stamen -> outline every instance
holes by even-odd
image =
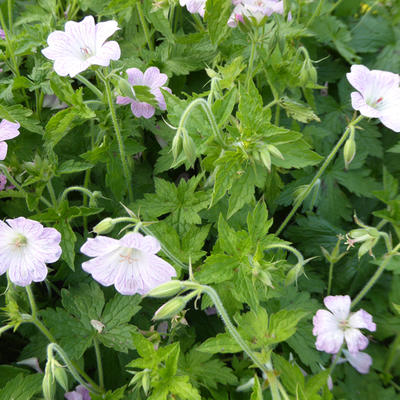
[[[376,104],[380,103],[383,99],[383,97],[380,97],[376,102]]]

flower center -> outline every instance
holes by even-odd
[[[87,46],[86,47],[82,47],[80,48],[81,54],[85,57],[83,58],[87,59],[93,56],[93,54],[92,50],[88,47]]]
[[[348,320],[343,320],[339,322],[339,328],[344,331],[345,330],[349,327]]]
[[[13,241],[14,246],[17,248],[21,248],[26,246],[28,241],[26,237],[24,235],[20,234],[18,234]]]
[[[120,258],[120,262],[127,263],[131,264],[132,263],[139,261],[139,255],[140,257],[139,250],[138,250],[131,248],[124,248],[120,254],[119,253]]]

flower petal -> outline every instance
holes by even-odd
[[[128,97],[121,96],[117,96],[116,101],[117,104],[122,105],[126,105],[132,103],[133,99]]]
[[[20,133],[18,129],[20,128],[20,124],[17,122],[14,123],[7,120],[3,119],[0,124],[0,141],[2,141],[12,139],[19,135]]]
[[[110,252],[114,251],[120,247],[119,241],[115,239],[104,236],[99,235],[95,238],[88,238],[86,242],[82,246],[80,250],[82,253],[90,257],[96,257],[104,255]]]
[[[345,330],[344,335],[348,348],[348,350],[352,353],[359,352],[357,351],[363,350],[367,347],[369,342],[367,338],[360,331],[360,330],[352,328],[349,328]]]
[[[97,23],[95,27],[96,43],[96,48],[98,49],[103,46],[104,42],[118,30],[119,30],[117,21],[111,20],[109,21],[101,22]]]
[[[350,317],[348,321],[350,327],[353,328],[365,328],[373,332],[376,330],[376,324],[372,322],[374,321],[372,319],[372,315],[362,309],[361,309],[355,313],[353,313]]]
[[[120,58],[121,54],[120,48],[117,42],[113,41],[108,41],[110,42],[105,43],[102,47],[98,49],[95,56],[88,58],[88,63],[92,64],[104,66],[108,66],[110,64],[110,60],[117,60]]]
[[[19,217],[14,219],[7,219],[6,221],[9,226],[15,231],[22,234],[30,239],[38,239],[42,233],[44,228],[42,224],[37,221],[31,220],[23,217]]]
[[[166,74],[162,73],[160,73],[160,70],[156,67],[150,67],[145,71],[144,76],[143,83],[151,88],[158,88],[164,85],[166,82],[168,78]]]
[[[329,331],[318,335],[316,342],[316,346],[317,350],[326,352],[330,354],[336,354],[339,350],[343,342],[344,336],[343,331],[339,330]]]
[[[131,85],[143,85],[144,83],[143,84],[144,75],[142,71],[141,71],[137,68],[130,68],[126,70],[126,72],[128,76],[128,80]]]
[[[358,92],[352,92],[351,95],[352,105],[353,109],[358,110],[359,110],[361,114],[367,117],[372,118],[377,118],[381,116],[381,112],[378,110],[368,105],[361,94]]]
[[[339,324],[337,318],[330,312],[326,310],[318,310],[316,314],[313,318],[313,324],[314,326],[313,331],[313,335],[316,336],[323,333],[327,332],[331,332],[339,329]]]
[[[116,277],[119,271],[120,263],[120,257],[118,252],[112,252],[102,256],[96,257],[88,261],[82,263],[82,269],[86,272],[90,273],[95,280],[104,286],[109,286],[115,283]]]
[[[155,108],[151,105],[147,103],[143,102],[132,101],[131,108],[133,114],[138,118],[143,116],[143,117],[147,119],[151,118],[154,114],[155,112]]]
[[[78,58],[68,57],[64,57],[60,58],[57,58],[54,63],[53,67],[56,73],[61,76],[65,76],[70,75],[70,77],[73,77],[89,68],[90,64],[86,60],[82,60]]]
[[[0,142],[0,160],[4,160],[6,157],[8,149],[8,146],[6,142]]]
[[[351,353],[347,350],[343,350],[343,352],[346,358],[349,362],[359,373],[363,374],[367,374],[372,364],[372,357],[368,354],[363,352]]]
[[[346,296],[328,296],[324,298],[324,303],[327,308],[333,313],[338,320],[343,321],[347,319],[350,311],[351,300],[349,296],[345,295]]]

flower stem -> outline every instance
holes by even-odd
[[[318,180],[322,175],[331,162],[338,151],[347,138],[351,130],[363,117],[361,114],[360,116],[351,122],[350,122],[345,131],[330,153],[326,158],[324,162],[320,168],[315,175],[313,179],[306,189],[298,198],[293,207],[291,211],[286,218],[282,223],[275,234],[277,236],[281,233],[284,228],[291,219],[303,202],[307,197],[312,190],[314,186]]]
[[[8,169],[5,165],[0,163],[0,169],[2,172],[6,177],[8,181],[12,183],[13,187],[14,186],[22,193],[27,197],[28,194],[16,180],[12,177],[8,171]],[[47,199],[42,196],[40,196],[40,200],[48,207],[52,207],[52,205]]]
[[[320,15],[321,10],[324,3],[324,0],[319,0],[319,2],[313,14],[309,20],[306,25],[306,28],[310,26],[316,17]]]
[[[38,319],[37,312],[37,306],[30,286],[29,285],[25,287],[27,294],[31,309],[31,316],[27,319],[25,319],[25,322],[30,322],[34,324],[51,343],[56,346],[62,350],[56,343],[56,341],[54,337],[43,323]],[[75,363],[71,361],[71,365],[78,371],[81,376],[95,388],[100,389],[94,381],[82,370]]]
[[[141,2],[141,0],[138,0],[136,3],[138,13],[140,22],[142,26],[147,43],[148,46],[151,51],[154,51],[154,46],[150,36],[146,20],[145,19]]]
[[[246,88],[249,88],[250,81],[252,77],[253,67],[256,50],[256,45],[257,41],[255,36],[254,36],[250,39],[252,40],[250,56],[249,60],[249,64],[246,77]]]
[[[82,192],[82,193],[90,198],[94,197],[93,196],[93,194],[91,191],[84,187],[78,186],[72,186],[67,188],[63,191],[63,192],[60,198],[60,202],[66,199],[68,193],[72,192],[73,191],[77,191]]]
[[[47,347],[47,356],[48,360],[54,358],[53,353],[56,352],[60,357],[63,361],[71,374],[77,382],[78,382],[91,392],[97,395],[100,395],[105,391],[101,388],[89,378],[89,381],[87,378],[89,377],[83,375],[81,371],[77,367],[74,362],[71,361],[68,356],[65,352],[58,344],[54,343],[50,343]],[[83,376],[84,380],[80,378]]]
[[[385,255],[385,257],[386,257],[382,263],[364,287],[352,302],[351,304],[351,308],[354,308],[361,300],[374,285],[376,282],[380,277],[394,254],[394,252],[392,252]]]
[[[207,117],[214,135],[218,142],[225,148],[225,141],[220,132],[217,125],[215,118],[209,105],[207,101],[201,98],[198,98],[191,102],[187,108],[186,108],[181,117],[178,128],[178,134],[185,126],[187,120],[192,110],[198,106],[203,110]]]
[[[97,87],[84,77],[81,75],[79,74],[74,77],[77,79],[93,92],[100,100],[103,100],[103,94]]]
[[[47,188],[50,195],[50,197],[54,207],[58,206],[57,205],[57,200],[53,186],[52,187],[51,178],[47,183]]]
[[[331,292],[332,282],[333,274],[334,264],[336,264],[332,261],[330,261],[329,271],[328,286],[327,292],[327,296],[329,296]]]
[[[10,329],[13,328],[13,325],[5,325],[1,327],[0,328],[0,336],[5,332]]]
[[[247,344],[236,329],[230,319],[216,291],[210,286],[204,285],[194,284],[201,287],[203,292],[207,294],[210,297],[214,304],[228,331],[234,339],[253,362],[258,368],[266,374],[271,372],[269,368],[260,361]]]
[[[391,368],[393,365],[395,361],[396,357],[397,354],[400,349],[400,333],[398,333],[390,348],[389,353],[389,355],[385,364],[384,371],[384,375],[389,375]]]
[[[125,180],[127,188],[129,202],[133,202],[133,194],[131,184],[131,177],[125,153],[125,150],[123,140],[117,119],[116,113],[113,101],[111,89],[108,79],[99,71],[97,71],[98,76],[102,81],[104,85],[106,90],[107,100],[109,107],[116,137],[118,145],[122,167]],[[140,2],[136,3],[139,4]]]
[[[95,337],[93,340],[93,342],[95,351],[97,366],[99,381],[99,385],[102,390],[104,387],[104,379],[102,363],[100,348],[98,341]]]
[[[304,258],[300,252],[296,249],[288,245],[280,243],[276,243],[278,244],[274,244],[268,245],[264,250],[276,248],[281,248],[291,252],[295,255],[298,260],[298,264],[304,265]]]

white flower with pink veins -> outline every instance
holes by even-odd
[[[82,269],[91,274],[94,279],[104,286],[114,285],[117,291],[124,295],[132,295],[136,293],[143,295],[161,284],[169,281],[172,277],[176,276],[176,271],[171,265],[155,254],[162,249],[157,239],[151,236],[144,237],[139,233],[128,233],[119,240],[100,235],[93,239],[89,238],[81,248],[81,252],[86,255],[94,258],[82,264]]]
[[[65,31],[56,31],[51,33],[47,40],[49,47],[42,50],[42,54],[49,59],[54,61],[54,69],[59,76],[69,76],[73,77],[93,65],[108,66],[111,60],[118,60],[121,54],[119,44],[115,41],[105,41],[119,29],[116,21],[112,20],[95,24],[93,16],[87,16],[81,22],[68,21],[65,25]]]
[[[182,7],[186,6],[187,10],[192,14],[196,14],[197,13],[202,17],[204,17],[206,2],[206,0],[180,0],[179,2]]]

